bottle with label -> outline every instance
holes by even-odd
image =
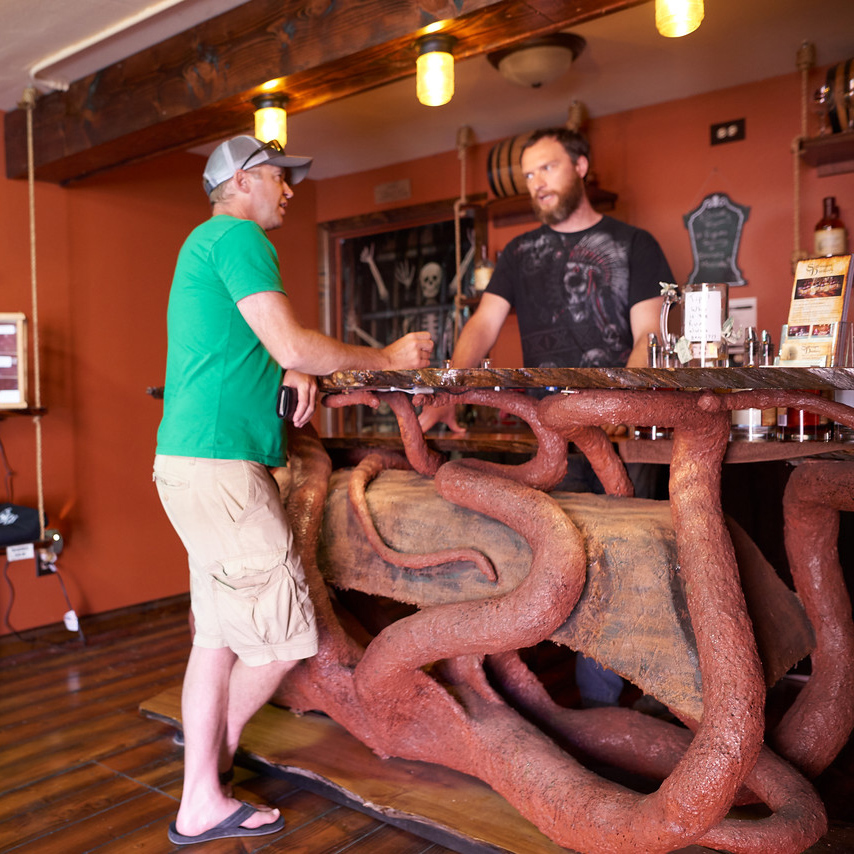
[[[476,292],[480,293],[484,291],[488,285],[495,266],[488,257],[486,244],[481,244],[481,256],[476,263],[474,270],[474,284]]]
[[[839,215],[839,211],[835,201],[835,197],[824,197],[823,202],[823,215],[816,225],[814,235],[814,251],[816,257],[825,257],[847,254],[848,240],[845,226]]]

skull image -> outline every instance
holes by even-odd
[[[589,299],[595,275],[593,269],[586,264],[571,263],[567,265],[563,283],[565,305],[575,323],[581,322],[587,319],[590,311]]]
[[[443,277],[443,272],[441,266],[434,262],[429,262],[422,267],[419,274],[419,281],[422,295],[427,300],[435,300],[439,293]]]

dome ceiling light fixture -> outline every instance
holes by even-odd
[[[537,88],[555,80],[566,72],[587,44],[582,37],[571,33],[559,32],[548,35],[533,38],[487,54],[487,59],[505,78],[518,85]]]

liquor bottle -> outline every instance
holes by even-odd
[[[835,197],[824,197],[823,202],[823,215],[816,225],[814,235],[814,250],[816,257],[822,257],[847,254],[847,233],[844,223],[839,217],[839,211],[835,201]]]
[[[484,291],[488,285],[494,268],[494,264],[490,260],[487,255],[487,248],[485,244],[481,244],[481,256],[475,265],[474,274],[474,284],[476,292],[480,293]]]

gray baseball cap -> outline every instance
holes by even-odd
[[[294,185],[306,178],[313,158],[294,155],[287,155],[276,140],[265,143],[253,136],[242,135],[230,139],[222,143],[212,152],[207,161],[203,176],[203,185],[205,191],[209,196],[213,189],[233,177],[238,170],[251,168],[267,163],[285,168],[288,172],[286,180],[289,185]]]

